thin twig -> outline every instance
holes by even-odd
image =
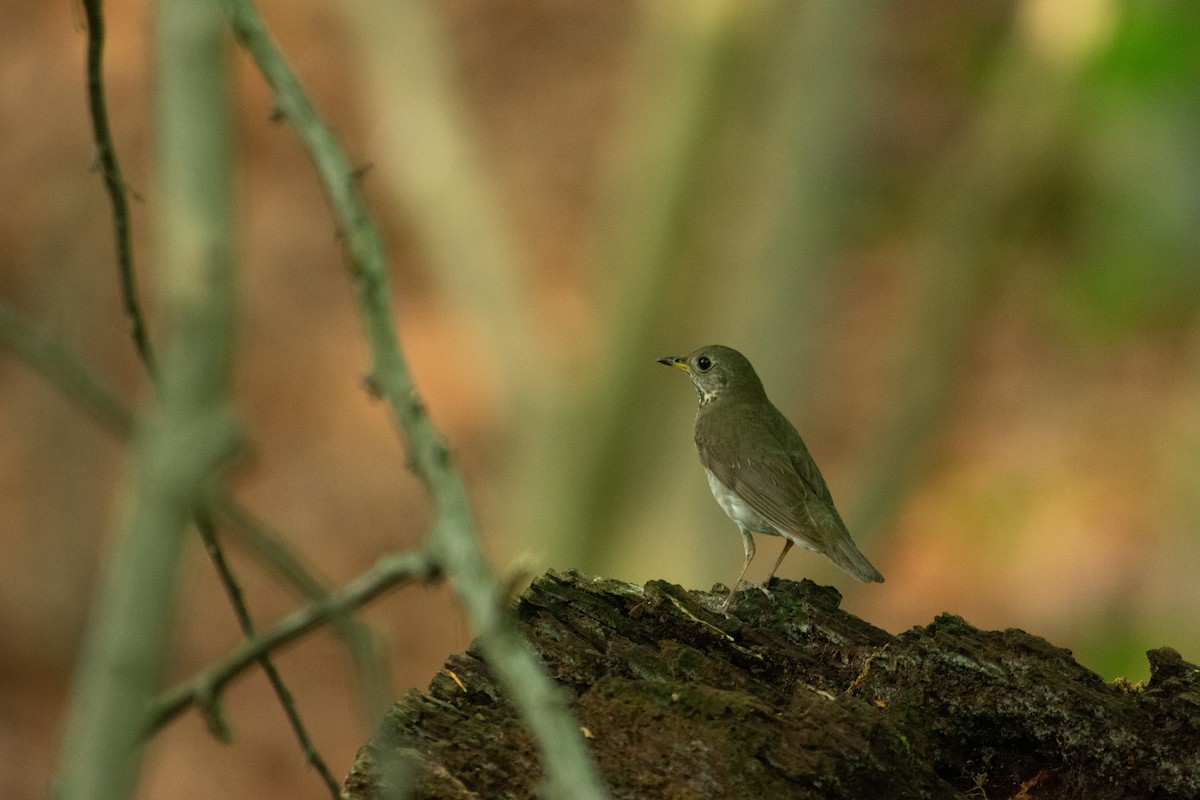
[[[387,261],[380,232],[374,224],[359,191],[352,166],[330,130],[319,117],[296,77],[270,38],[251,0],[222,0],[238,41],[246,48],[274,93],[275,105],[293,125],[312,158],[326,188],[339,231],[346,246],[358,296],[359,312],[373,359],[369,382],[387,402],[408,452],[410,466],[428,490],[436,509],[435,523],[429,539],[429,551],[450,578],[488,664],[538,742],[551,793],[555,797],[589,800],[606,796],[561,690],[554,684],[505,611],[502,591],[479,547],[465,487],[442,436],[433,425],[411,379],[396,336]]]
[[[379,559],[374,566],[326,598],[292,614],[269,629],[245,640],[237,650],[225,659],[163,694],[155,704],[149,716],[147,735],[155,732],[188,707],[211,703],[226,684],[266,654],[273,652],[298,639],[332,619],[347,615],[393,588],[410,581],[432,581],[438,576],[437,564],[426,550],[390,554]]]
[[[121,287],[121,295],[131,335],[141,359],[152,377],[157,374],[156,360],[149,338],[138,292],[130,232],[130,216],[125,184],[119,166],[107,114],[103,72],[103,54],[105,35],[105,26],[101,0],[83,0],[87,27],[87,74],[88,96],[97,159],[102,172],[112,207],[118,269]]]
[[[310,602],[323,602],[331,596],[326,582],[319,579],[286,544],[286,538],[239,504],[224,490],[218,490],[210,500],[208,510],[244,545]],[[349,611],[334,616],[329,620],[335,632],[344,642],[352,659],[361,689],[361,701],[364,717],[373,728],[391,703],[388,654],[370,627]]]
[[[340,797],[340,785],[323,758],[316,749],[295,705],[293,696],[267,651],[262,651],[256,658],[277,697],[302,749],[306,761],[315,769],[335,800]],[[199,512],[194,518],[207,552],[215,567],[228,596],[243,635],[248,641],[256,638],[256,628],[249,614],[240,585],[232,571],[219,542],[215,526],[207,512]],[[225,730],[223,726],[215,726],[214,734],[222,738]],[[210,715],[209,720],[217,719]]]

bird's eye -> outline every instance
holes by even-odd
[[[712,362],[707,356],[701,356],[696,363],[699,370],[703,372],[707,371],[712,367]]]

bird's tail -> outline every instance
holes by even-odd
[[[884,578],[881,574],[856,547],[847,534],[836,539],[827,550],[826,555],[839,567],[849,574],[863,582],[883,582]]]
[[[814,526],[825,532],[825,546],[820,550],[840,568],[862,582],[884,582],[883,576],[855,546],[845,525],[835,507],[829,502],[805,506]],[[812,515],[815,510],[816,518]]]

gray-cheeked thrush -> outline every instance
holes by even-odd
[[[763,592],[793,544],[826,555],[839,567],[862,582],[883,582],[883,577],[856,547],[836,508],[826,484],[797,430],[769,400],[752,364],[739,352],[724,346],[710,344],[684,357],[663,357],[658,362],[687,371],[700,398],[695,423],[695,443],[712,492],[719,505],[737,525],[743,537],[745,562],[721,610],[726,616],[756,549],[751,533],[784,537],[783,550],[760,588]]]

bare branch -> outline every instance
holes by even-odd
[[[324,602],[330,597],[329,583],[318,578],[286,543],[286,538],[233,499],[225,490],[218,490],[210,500],[208,510],[219,521],[258,558],[310,602]],[[331,616],[329,622],[349,650],[361,690],[361,702],[365,719],[372,725],[376,724],[391,704],[388,653],[369,626],[348,611]]]
[[[112,206],[117,260],[122,299],[132,338],[141,359],[152,376],[156,375],[156,361],[149,338],[139,298],[130,232],[130,216],[125,184],[119,167],[107,113],[103,73],[103,55],[105,27],[101,0],[82,0],[87,22],[87,75],[88,95],[97,159]]]
[[[265,674],[296,736],[307,763],[315,769],[334,799],[339,800],[340,785],[312,741],[296,707],[293,696],[284,682],[280,673],[267,652],[263,650],[255,659]],[[222,585],[225,589],[243,635],[248,641],[255,638],[256,630],[245,602],[241,587],[228,562],[220,545],[215,525],[207,511],[200,511],[193,516],[208,554],[217,571]],[[210,728],[221,738],[227,738],[225,725],[210,724]],[[210,714],[210,721],[216,717]]]
[[[409,581],[431,581],[438,577],[437,566],[428,551],[421,550],[405,553],[394,553],[383,557],[370,569],[338,591],[292,614],[268,630],[246,639],[236,651],[220,662],[165,693],[155,704],[150,714],[146,734],[152,734],[180,713],[193,705],[207,706],[218,696],[227,683],[265,655],[279,649],[332,620],[345,616],[391,589]]]

